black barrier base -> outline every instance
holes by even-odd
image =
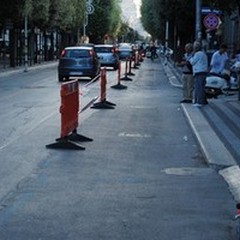
[[[71,141],[78,141],[80,142],[93,141],[93,139],[87,137],[79,134],[78,135],[77,131],[73,131],[70,135],[68,135],[67,139],[69,139]]]
[[[131,72],[128,72],[127,75],[130,76],[135,76],[135,74]]]
[[[116,106],[116,104],[108,101],[106,100],[104,100],[105,103],[112,106]]]
[[[132,81],[132,78],[129,78],[127,75],[127,74],[122,78],[119,80]]]
[[[115,104],[105,101],[100,102],[94,103],[92,107],[90,108],[97,109],[114,109],[114,106]]]
[[[63,139],[59,138],[61,139],[56,139],[56,142],[51,144],[46,145],[46,148],[55,149],[60,149],[77,150],[85,150],[85,147],[82,146],[71,141],[70,141],[66,138]]]
[[[138,65],[134,65],[133,69],[140,69],[136,66]]]
[[[110,87],[112,88],[122,90],[123,89],[127,89],[127,86],[123,85],[120,83],[117,84]]]

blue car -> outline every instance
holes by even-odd
[[[65,80],[69,80],[70,77],[88,77],[92,79],[93,78],[97,76],[100,72],[100,67],[101,67],[99,59],[98,59],[96,54],[94,48],[89,46],[76,46],[72,47],[67,47],[63,50],[59,60],[58,69],[58,80],[61,82]]]
[[[94,46],[96,53],[100,61],[102,67],[103,66],[107,67],[111,67],[115,70],[118,69],[119,59],[118,53],[118,49],[113,45],[109,44],[98,44]]]

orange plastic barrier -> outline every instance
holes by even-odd
[[[119,90],[124,89],[125,89],[128,87],[121,84],[121,62],[120,60],[118,64],[117,79],[117,84],[110,87],[116,89],[121,89]]]
[[[134,57],[134,67],[132,68],[136,69],[140,69],[138,68],[139,64],[138,57],[138,53],[136,50]]]
[[[135,76],[135,74],[131,71],[132,69],[132,58],[130,58],[129,63],[128,71],[127,75],[131,76]]]
[[[106,68],[101,68],[100,79],[100,93],[99,102],[95,103],[91,108],[104,109],[102,108],[109,109],[114,109],[115,104],[110,102],[106,100],[107,83],[106,72]]]
[[[61,97],[61,104],[60,108],[61,118],[61,131],[60,138],[62,138],[66,137],[78,127],[78,121],[79,101],[79,89],[78,82],[76,79],[75,81],[67,82],[68,83],[63,83],[61,87],[61,93],[60,91]]]
[[[125,63],[125,72],[124,77],[121,78],[121,80],[130,81],[132,81],[132,79],[128,77],[128,68],[129,58],[126,58]]]
[[[74,143],[74,141],[93,141],[90,138],[77,134],[78,121],[79,103],[79,87],[78,80],[74,80],[62,84],[61,87],[60,93],[61,99],[60,114],[61,112],[61,129],[60,138],[56,139],[56,142],[45,146],[48,148],[52,148],[73,149],[83,150],[86,149],[78,144]]]

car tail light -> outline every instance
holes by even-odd
[[[94,53],[91,49],[89,52],[91,57],[95,56],[94,55]]]
[[[93,64],[94,62],[94,53],[91,49],[89,52],[90,56],[90,64]]]
[[[66,50],[64,50],[66,49],[62,50],[61,55],[61,57],[64,57],[66,54]]]
[[[118,49],[117,48],[113,48],[112,51],[112,53],[117,53],[118,51]]]

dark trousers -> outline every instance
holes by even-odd
[[[194,76],[194,103],[202,104],[206,104],[207,101],[206,100],[205,90],[206,78],[206,73],[196,73]]]

